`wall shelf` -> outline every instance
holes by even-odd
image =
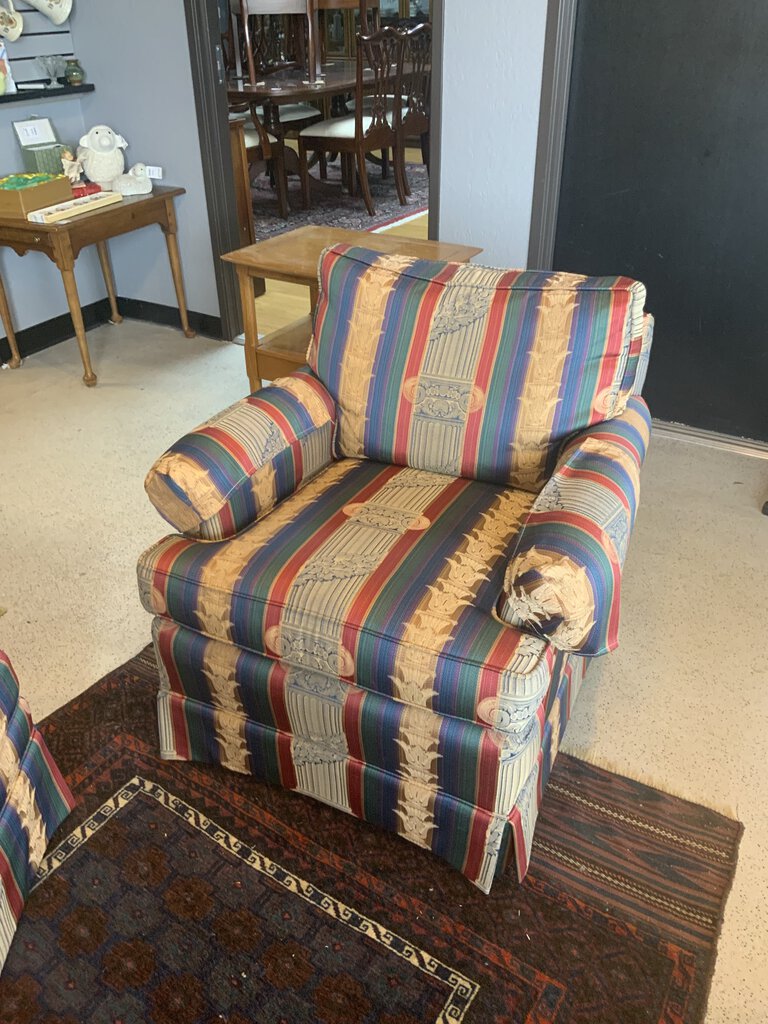
[[[95,91],[95,86],[90,83],[84,83],[76,87],[68,85],[55,89],[45,88],[20,90],[16,93],[5,95],[0,95],[0,104],[18,103],[33,100],[37,101],[41,99],[54,99],[64,96],[69,96],[91,92]]]

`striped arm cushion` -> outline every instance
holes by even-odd
[[[253,523],[332,461],[332,448],[336,417],[333,401],[319,380],[304,368],[249,396],[177,441],[153,466],[144,482],[147,493],[158,511],[176,530],[196,539],[214,541],[228,538]]]
[[[537,493],[552,474],[561,444],[575,432],[622,413],[628,399],[625,386],[632,340],[641,336],[645,286],[624,277],[591,278],[563,273],[502,270],[377,253],[358,247],[335,245],[326,250],[319,261],[320,293],[308,361],[339,407],[337,453],[513,486]]]
[[[653,338],[654,320],[652,314],[645,314],[642,323],[642,330],[640,334],[632,339],[621,391],[623,396],[626,400],[632,395],[641,395],[645,381]]]
[[[600,655],[617,647],[621,574],[639,498],[639,476],[650,435],[650,416],[643,398],[631,397],[622,416],[584,431],[565,445],[555,472],[532,507],[507,571],[498,611],[502,620],[548,638],[555,647],[585,655]]]

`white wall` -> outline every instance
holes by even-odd
[[[444,30],[442,128],[440,147],[440,193],[439,238],[483,247],[484,251],[474,262],[516,268],[526,267],[530,231],[547,8],[546,0],[485,0],[470,4],[463,0],[444,0]]]
[[[198,134],[183,0],[76,0],[70,25],[76,53],[97,91],[81,98],[85,128],[103,122],[121,133],[130,144],[125,152],[127,166],[139,161],[164,167],[163,184],[182,185],[188,193],[176,200],[180,247],[189,309],[218,317],[219,313]],[[118,295],[171,306],[176,305],[164,236],[158,227],[151,227],[110,241]]]

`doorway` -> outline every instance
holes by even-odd
[[[230,14],[229,0],[217,0],[214,5],[205,0],[188,0],[185,6],[192,75],[207,201],[209,223],[222,325],[222,338],[233,339],[243,330],[237,285],[231,268],[219,259],[222,254],[242,246],[240,220],[233,186],[233,167],[228,126],[227,89],[221,39],[229,24]],[[433,41],[436,72],[433,78],[433,98],[439,86],[440,46],[439,19],[444,0],[431,0],[436,23]],[[391,7],[402,15],[420,10],[422,5],[414,0],[391,0],[384,13]],[[402,225],[401,233],[427,232],[426,213],[421,218],[425,224]],[[438,125],[431,132],[431,156],[437,152]],[[367,226],[363,215],[361,227]],[[358,201],[365,216],[362,200]]]

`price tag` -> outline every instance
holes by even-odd
[[[57,142],[57,138],[51,122],[49,118],[31,118],[27,120],[12,122],[21,147],[40,144]]]

